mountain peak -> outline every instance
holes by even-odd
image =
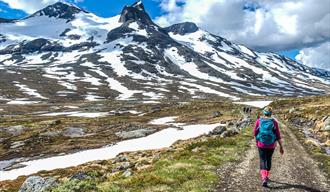
[[[87,12],[72,4],[64,2],[57,2],[54,4],[50,5],[43,9],[38,11],[29,17],[37,16],[41,16],[45,15],[50,17],[54,17],[58,18],[71,20],[74,19],[75,15],[76,14],[82,12]]]
[[[137,2],[130,6],[125,6],[122,11],[121,14],[119,21],[119,22],[124,23],[130,21],[138,21],[144,24],[145,24],[149,25],[154,24],[150,17],[146,12],[143,4],[142,1],[137,1]]]
[[[142,11],[146,10],[144,9],[144,5],[143,5],[142,1],[138,1],[136,2],[131,6],[134,7]]]

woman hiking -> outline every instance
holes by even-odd
[[[270,107],[266,107],[263,111],[263,116],[257,119],[255,125],[254,132],[254,136],[256,139],[256,145],[258,149],[259,153],[260,161],[260,172],[262,180],[262,184],[263,188],[268,186],[269,176],[271,168],[272,155],[276,147],[276,141],[279,143],[280,147],[280,153],[283,155],[284,152],[279,128],[278,123],[273,117],[272,119],[272,108]]]

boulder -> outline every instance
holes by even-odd
[[[227,128],[223,126],[219,126],[217,127],[212,131],[209,133],[212,135],[220,135],[227,130]]]
[[[244,118],[243,120],[236,122],[236,128],[241,129],[243,129],[250,125],[251,121],[252,122],[251,118]]]
[[[226,127],[233,126],[235,124],[231,121],[229,121],[226,123]]]
[[[138,129],[140,130],[128,131],[123,131],[115,133],[116,135],[117,136],[121,138],[122,139],[128,139],[135,138],[144,137],[148,134],[154,133],[157,130],[153,129]]]
[[[48,191],[53,188],[57,186],[57,183],[55,179],[51,177],[44,178],[39,176],[31,176],[27,178],[21,187],[19,191],[20,192],[43,192]]]
[[[18,136],[22,134],[25,130],[26,128],[22,125],[18,125],[16,126],[12,126],[5,128],[5,131],[13,136]]]
[[[82,128],[68,127],[70,128],[66,128],[62,133],[63,136],[74,138],[77,137],[81,137],[85,135],[84,129]]]
[[[127,170],[123,173],[123,177],[125,177],[126,178],[131,176],[132,174],[131,170]]]
[[[229,129],[228,129],[227,133],[228,131],[228,136],[233,136],[239,134],[239,132],[240,132],[238,128],[235,128],[233,127]]]

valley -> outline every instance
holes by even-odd
[[[190,22],[177,23],[167,27],[161,27],[153,21],[141,1],[123,7],[119,15],[107,18],[100,17],[77,6],[66,2],[57,2],[21,19],[0,19],[0,191],[68,192],[83,191],[103,192],[140,191],[268,191],[330,191],[330,71],[306,66],[284,56],[270,52],[260,52],[211,33]],[[262,109],[269,105],[274,109],[274,117],[280,121],[280,128],[284,135],[285,155],[280,157],[275,150],[273,182],[268,189],[262,189],[258,175],[258,158],[252,133],[255,120],[262,114]]]

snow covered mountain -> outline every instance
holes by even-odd
[[[106,98],[122,100],[156,100],[166,98],[187,98],[226,97],[234,100],[249,95],[253,96],[258,95],[293,96],[330,93],[330,72],[301,65],[290,59],[273,53],[262,53],[254,51],[242,45],[234,44],[223,38],[210,33],[189,22],[176,24],[166,28],[162,28],[153,22],[140,1],[130,6],[125,6],[120,15],[110,18],[102,18],[97,16],[71,4],[58,2],[20,20],[0,19],[0,103],[13,103],[26,100],[43,101],[84,100],[96,100]]]

